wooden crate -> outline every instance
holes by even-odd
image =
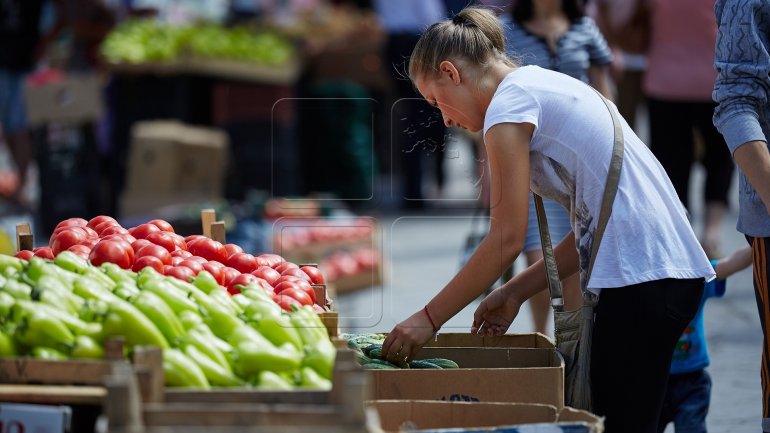
[[[312,427],[314,431],[331,432],[355,432],[365,431],[365,417],[364,402],[371,397],[367,375],[354,362],[352,352],[340,350],[334,373],[333,387],[332,391],[301,391],[268,392],[249,390],[224,390],[199,391],[166,389],[163,402],[141,402],[135,376],[125,369],[118,369],[107,381],[107,395],[103,425],[108,432],[234,431],[273,432],[296,432]]]
[[[59,404],[82,404],[101,405],[108,394],[104,385],[105,377],[110,376],[118,365],[131,365],[123,356],[123,339],[113,339],[105,343],[106,355],[105,360],[77,360],[55,361],[20,357],[14,358],[0,358],[0,401],[18,403]],[[146,401],[153,401],[163,396],[155,391],[158,383],[163,384],[160,348],[135,347],[133,368],[139,384],[142,398]],[[160,374],[154,365],[160,361]]]

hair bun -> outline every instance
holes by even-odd
[[[475,23],[469,19],[463,14],[460,13],[453,16],[452,20],[453,24],[463,26],[475,26]]]

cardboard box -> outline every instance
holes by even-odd
[[[224,192],[224,174],[228,156],[229,141],[226,133],[220,129],[196,127],[173,121],[147,121],[134,124],[127,171],[126,190],[122,199],[121,211],[125,216],[150,211],[155,207],[172,204],[221,199]]]
[[[552,349],[556,346],[553,341],[542,333],[535,333],[507,334],[500,336],[491,336],[487,337],[475,335],[470,333],[439,333],[435,339],[431,339],[424,347],[489,347],[512,348],[543,348]]]
[[[560,409],[550,405],[511,403],[479,403],[402,400],[369,401],[367,407],[376,411],[379,424],[369,428],[373,432],[392,432],[407,431],[411,432],[448,431],[455,433],[471,431],[478,432],[512,433],[528,431],[568,431],[576,433],[602,433],[604,420],[590,413],[567,407]],[[561,426],[564,430],[555,430]]]
[[[92,74],[79,74],[65,76],[61,79],[43,84],[25,83],[25,96],[27,119],[29,126],[35,126],[55,121],[79,123],[95,121],[101,117],[103,112],[102,97],[102,80]]]
[[[452,348],[424,347],[418,354],[417,359],[444,358],[455,361],[461,368],[440,370],[424,369],[369,370],[375,399],[443,400],[454,401],[527,403],[549,404],[561,409],[564,405],[564,360],[555,349],[505,348]]]

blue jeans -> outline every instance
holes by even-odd
[[[706,370],[702,369],[696,372],[670,375],[668,387],[660,420],[659,432],[663,432],[670,421],[674,423],[676,433],[706,433],[706,417],[709,408],[711,389],[711,378]]]

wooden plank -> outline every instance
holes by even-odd
[[[214,221],[216,221],[216,214],[214,209],[203,209],[201,212],[202,234],[207,237],[211,238],[211,226]]]
[[[0,383],[62,385],[102,385],[104,377],[112,372],[112,363],[101,361],[87,361],[83,360],[75,361],[68,360],[64,361],[52,361],[27,358],[0,358]]]
[[[88,386],[60,386],[38,385],[0,385],[0,401],[8,403],[63,404],[80,404],[101,405],[108,394],[104,387]]]
[[[26,250],[32,250],[34,247],[34,241],[30,226],[28,223],[21,223],[16,225],[17,251]]]
[[[223,244],[227,243],[226,242],[225,225],[224,221],[216,221],[211,223],[210,228],[210,237],[214,240]]]

